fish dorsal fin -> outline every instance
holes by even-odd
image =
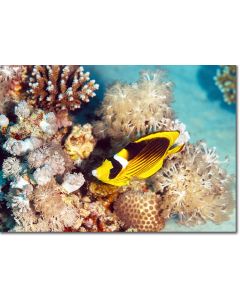
[[[128,165],[126,168],[126,172],[127,176],[136,176],[143,172],[146,172],[146,170],[151,168],[162,159],[165,155],[167,150],[168,150],[170,142],[168,138],[154,138],[145,142],[145,146],[142,148],[138,154],[130,160]],[[143,142],[139,142],[139,144],[141,143]]]

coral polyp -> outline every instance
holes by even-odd
[[[0,131],[2,172],[0,174],[0,231],[21,232],[161,232],[170,219],[176,225],[194,226],[210,222],[218,224],[228,220],[232,215],[234,204],[232,189],[232,177],[224,169],[215,149],[209,148],[205,142],[192,143],[191,139],[196,134],[176,117],[172,105],[172,93],[173,83],[167,79],[162,71],[150,72],[142,72],[138,81],[131,84],[118,82],[107,89],[100,107],[88,114],[88,106],[83,105],[91,100],[99,86],[81,66],[73,66],[50,65],[52,66],[0,66]],[[219,75],[217,80],[224,85],[224,90],[229,101],[234,102],[233,69],[224,72],[224,78]],[[86,109],[86,119],[71,111]],[[114,177],[117,181],[112,185]]]
[[[48,111],[71,110],[75,110],[80,108],[82,103],[86,103],[90,101],[90,99],[96,95],[95,92],[99,87],[99,85],[95,83],[95,80],[90,80],[90,72],[84,72],[84,67],[72,66],[64,66],[54,65],[52,66],[38,66],[28,67],[28,78],[27,78],[29,87],[27,90],[29,97],[29,101],[32,105]]]

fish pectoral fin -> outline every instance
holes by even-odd
[[[182,150],[184,146],[184,144],[180,145],[178,145],[174,147],[169,149],[167,153],[167,156],[180,152]]]

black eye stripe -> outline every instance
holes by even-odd
[[[113,167],[111,170],[110,168],[109,179],[113,179],[119,174],[122,169],[122,165],[116,160],[113,157],[109,159],[109,162],[110,160],[113,166]]]

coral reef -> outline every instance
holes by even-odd
[[[220,223],[228,219],[234,206],[231,191],[231,177],[222,169],[215,151],[206,147],[205,143],[190,144],[190,136],[184,124],[175,118],[171,105],[172,95],[172,83],[165,79],[162,72],[143,72],[138,82],[131,84],[116,83],[107,90],[101,107],[92,122],[80,125],[75,122],[71,111],[79,108],[83,109],[82,103],[88,102],[94,96],[98,86],[80,66],[2,66],[0,70],[0,129],[2,165],[0,203],[0,231],[23,232],[160,232],[169,218],[174,217],[182,224],[191,226],[209,221]],[[91,171],[107,157],[125,144],[141,136],[158,130],[163,131],[179,130],[180,135],[176,143],[185,144],[184,150],[167,158],[161,170],[146,180],[132,180],[128,186],[118,187],[102,183],[91,176]]]
[[[236,103],[237,97],[237,67],[234,65],[226,65],[224,66],[220,66],[220,67],[217,71],[216,75],[214,78],[216,85],[218,86],[224,97],[224,101],[229,104]]]

